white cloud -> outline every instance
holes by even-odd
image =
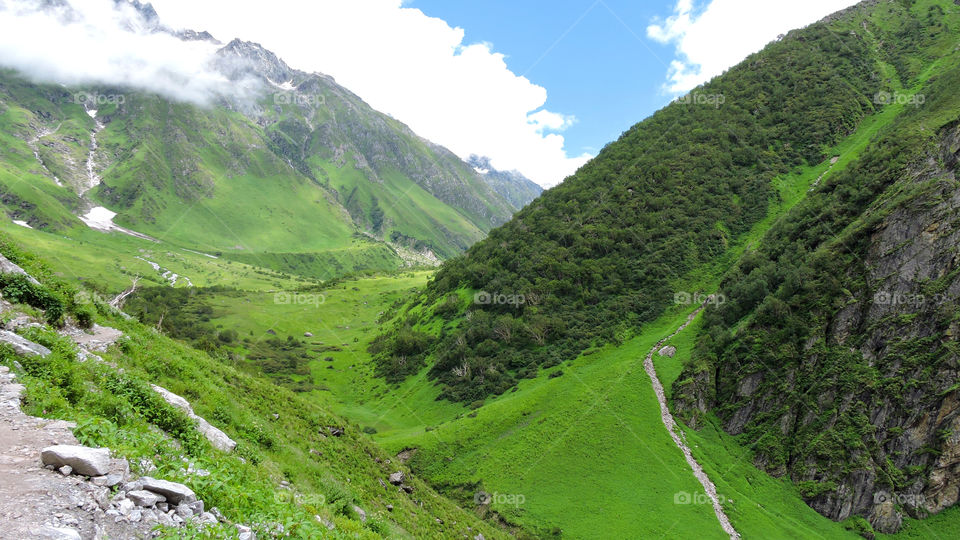
[[[675,94],[685,92],[721,73],[789,30],[811,24],[834,12],[856,4],[858,0],[806,0],[799,2],[792,0],[713,0],[705,7],[693,4],[693,0],[677,0],[673,15],[664,20],[654,20],[647,29],[647,36],[660,43],[676,45],[676,57],[671,63],[665,88],[670,93]]]
[[[112,0],[74,0],[75,11],[64,8],[42,11],[38,10],[39,2],[26,0],[0,1],[0,65],[22,71],[36,80],[72,85],[101,83],[150,90],[174,99],[202,103],[208,102],[216,94],[236,93],[239,89],[222,76],[209,69],[207,64],[217,49],[215,45],[203,42],[184,42],[168,34],[150,32],[144,28],[142,19],[129,5],[117,10]]]
[[[463,158],[475,154],[490,156],[495,167],[507,170],[517,169],[541,185],[553,186],[588,160],[589,156],[567,157],[561,131],[571,125],[573,118],[543,109],[547,99],[547,90],[510,71],[502,56],[485,43],[465,44],[463,29],[450,27],[444,20],[428,17],[418,10],[404,7],[402,0],[274,0],[267,4],[252,0],[153,0],[163,23],[174,27],[208,31],[224,42],[234,37],[257,42],[276,53],[294,68],[326,73],[367,101],[370,105],[408,124],[417,134],[445,146]]]

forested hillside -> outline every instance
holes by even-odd
[[[507,390],[521,378],[571,358],[593,343],[617,341],[660,313],[676,299],[680,279],[721,256],[783,199],[777,182],[804,167],[825,161],[827,149],[886,107],[877,95],[899,95],[901,82],[915,79],[957,36],[945,23],[943,2],[925,2],[908,10],[900,3],[883,3],[878,8],[865,4],[832,21],[793,32],[629,130],[563,184],[548,191],[512,220],[443,268],[420,299],[400,311],[393,329],[373,347],[383,375],[396,380],[418,371],[431,353],[431,375],[444,385],[446,398],[471,401]],[[523,302],[479,304],[471,301],[476,291],[522,298]]]

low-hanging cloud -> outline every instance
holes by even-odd
[[[855,4],[859,0],[806,0],[799,2],[792,0],[712,0],[695,3],[691,0],[677,0],[673,14],[666,19],[653,21],[647,28],[647,36],[660,43],[676,45],[676,57],[671,63],[667,76],[666,91],[673,94],[685,92],[721,73],[787,31],[813,23],[831,13]]]
[[[232,83],[210,66],[219,45],[206,41],[184,41],[169,33],[154,31],[155,27],[128,3],[111,0],[71,0],[69,4],[36,0],[0,0],[0,66],[15,69],[37,82],[61,84],[70,86],[99,85],[126,87],[154,92],[172,99],[206,105],[218,96],[234,96],[245,87]]]

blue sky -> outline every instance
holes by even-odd
[[[625,130],[671,100],[664,87],[670,62],[674,55],[673,46],[659,43],[646,37],[646,28],[655,17],[665,18],[673,12],[674,2],[623,0],[583,0],[546,3],[509,0],[415,0],[404,4],[465,29],[465,42],[490,42],[495,50],[505,54],[508,67],[516,74],[525,76],[548,91],[547,109],[574,115],[578,121],[564,132],[568,154],[597,153],[603,145],[616,139]]]

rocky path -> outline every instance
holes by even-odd
[[[150,538],[153,524],[130,522],[112,515],[108,488],[97,486],[76,475],[66,476],[43,467],[40,458],[42,448],[58,444],[78,444],[71,431],[73,424],[63,421],[47,420],[28,416],[20,410],[20,396],[24,389],[6,367],[0,366],[0,525],[0,538],[21,539],[41,538],[63,540],[84,540],[98,538]]]
[[[657,375],[653,362],[653,356],[665,343],[685,329],[703,309],[702,305],[687,318],[686,322],[682,325],[672,334],[659,341],[648,354],[644,362],[644,368],[650,378],[659,403],[663,423],[677,447],[679,448],[693,471],[694,475],[703,487],[704,491],[711,500],[716,515],[724,531],[729,535],[732,540],[740,538],[723,509],[714,485],[700,465],[694,458],[689,448],[678,433],[679,429],[668,407],[663,387]]]

